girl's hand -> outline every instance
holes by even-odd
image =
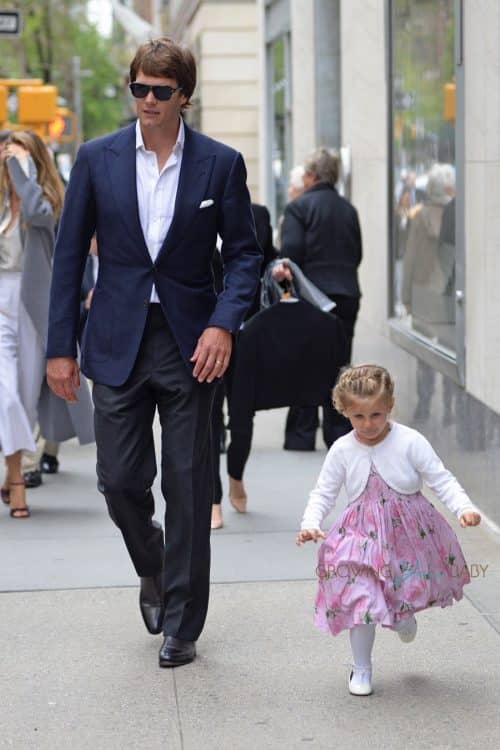
[[[26,158],[29,154],[29,151],[20,145],[16,143],[9,143],[4,150],[4,154],[5,158],[16,157],[22,160]]]
[[[464,528],[468,526],[476,526],[480,524],[481,518],[480,514],[475,512],[469,511],[470,512],[465,512],[461,515],[460,520],[460,525]]]
[[[324,539],[326,535],[324,532],[319,529],[306,529],[300,531],[297,535],[296,539],[296,543],[299,547],[304,543],[310,540],[314,541],[315,543],[320,539]]]

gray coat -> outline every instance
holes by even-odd
[[[24,263],[21,285],[21,299],[39,337],[45,352],[47,340],[49,297],[52,268],[55,222],[50,204],[44,197],[41,188],[37,182],[36,168],[33,160],[29,158],[29,176],[27,176],[16,157],[11,157],[6,161],[15,190],[21,201],[21,218],[23,229]],[[56,396],[49,388],[44,377],[38,404],[38,418],[42,435],[47,439],[60,442],[76,436],[81,444],[94,442],[93,409],[89,390],[86,380],[82,377],[77,403],[69,403]],[[20,369],[20,392],[23,393],[23,379],[28,373],[27,364],[33,356],[33,352],[25,352],[21,349],[19,353]],[[42,366],[41,362],[33,366]]]

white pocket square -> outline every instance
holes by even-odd
[[[208,200],[203,200],[200,204],[199,208],[201,209],[212,206],[214,204],[214,200],[210,199],[206,199]]]

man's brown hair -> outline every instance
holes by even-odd
[[[139,47],[130,66],[130,82],[134,82],[140,69],[146,76],[173,78],[182,89],[182,93],[188,100],[185,106],[189,106],[189,100],[192,95],[196,85],[196,63],[193,55],[187,48],[178,44],[167,36],[148,41]]]

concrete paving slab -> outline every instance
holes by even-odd
[[[500,653],[498,637],[466,600],[447,610],[429,611],[419,614],[419,636],[413,644],[403,645],[395,634],[384,630],[377,635],[374,657],[374,695],[369,698],[352,697],[347,690],[350,650],[346,632],[334,639],[312,628],[311,607],[315,587],[311,582],[214,586],[212,607],[203,642],[204,659],[191,669],[176,674],[182,731],[186,750],[197,750],[205,731],[204,748],[234,747],[243,750],[347,747],[357,750],[369,748],[389,750],[435,748],[459,750],[479,746],[492,750],[497,747],[500,728],[496,684],[499,680]],[[204,717],[211,716],[209,732]]]
[[[350,651],[346,632],[334,639],[314,629],[312,621],[313,582],[258,583],[214,585],[205,632],[198,643],[199,658],[192,664],[172,671],[157,668],[157,652],[162,639],[146,635],[137,609],[137,592],[130,589],[13,593],[0,595],[0,646],[2,657],[0,747],[21,750],[131,750],[148,747],[152,750],[292,750],[307,747],[325,750],[338,746],[359,750],[420,750],[431,747],[441,750],[497,749],[500,724],[498,697],[500,690],[500,652],[498,635],[465,599],[449,609],[425,611],[418,616],[419,632],[415,643],[404,646],[393,632],[378,631],[374,654],[374,695],[367,698],[351,697],[346,689]]]
[[[43,592],[0,595],[0,645],[2,657],[0,706],[0,747],[21,750],[130,750],[146,747],[155,750],[179,750],[182,746],[177,710],[173,672],[156,669],[158,640],[147,636],[140,621],[136,593],[130,589],[112,590]]]

